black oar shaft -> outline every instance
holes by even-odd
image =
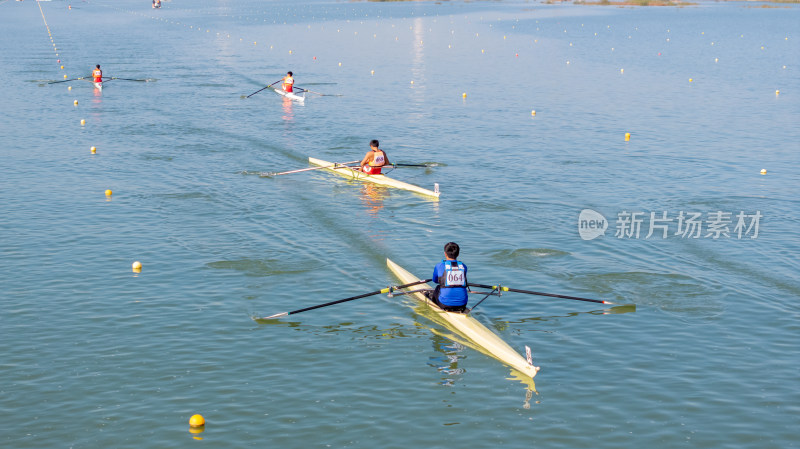
[[[86,78],[87,77],[81,77],[77,78],[58,81],[50,82],[47,83],[49,84],[53,84],[67,82],[77,80],[82,80]]]
[[[614,303],[607,301],[584,298],[571,296],[547,293],[517,289],[501,286],[496,286],[481,284],[468,283],[469,286],[484,288],[497,289],[500,291],[508,292],[512,292],[535,295],[575,300],[604,304],[614,304]]]
[[[246,96],[245,98],[248,98],[262,91],[283,80],[283,77],[282,79],[272,83]]]
[[[396,289],[404,288],[432,281],[430,279],[410,283],[396,286],[390,286],[383,289],[355,296],[329,302],[317,305],[282,313],[277,314],[262,318],[263,319],[269,319],[294,314],[300,313],[320,308],[338,304],[367,297],[385,293],[389,293]]]

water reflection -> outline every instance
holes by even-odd
[[[199,434],[203,433],[205,429],[204,427],[190,427],[189,429],[189,433],[191,434],[193,439],[198,440],[203,440],[203,437],[199,436]]]
[[[294,105],[294,101],[289,98],[281,96],[283,101],[282,106],[283,113],[282,119],[287,122],[293,122],[294,117],[294,113],[293,109]]]
[[[263,319],[251,313],[251,317],[257,324],[279,327],[291,328],[306,335],[312,334],[320,336],[334,334],[350,335],[354,340],[381,340],[401,338],[415,338],[423,333],[430,334],[432,348],[437,355],[429,357],[427,365],[434,368],[442,375],[440,384],[444,386],[454,386],[461,378],[466,369],[460,366],[460,361],[468,357],[471,352],[465,348],[473,349],[484,354],[485,352],[463,337],[453,334],[448,330],[442,329],[415,321],[413,329],[404,323],[392,323],[387,326],[379,326],[372,324],[358,326],[355,322],[348,321],[319,326],[309,325],[299,321],[292,321],[277,319]],[[523,407],[527,409],[534,394],[538,395],[534,380],[529,376],[510,367],[509,376],[505,379],[517,381],[525,387],[525,395]],[[415,310],[424,310],[419,314],[427,317],[434,312],[423,312],[428,306],[418,306]]]
[[[92,83],[93,89],[94,103],[100,103],[100,101],[102,97],[102,88],[98,88],[94,83]]]
[[[465,347],[460,344],[435,333],[432,339],[432,344],[434,351],[441,354],[441,356],[430,357],[428,365],[433,367],[446,376],[442,378],[441,385],[452,386],[460,377],[465,371],[458,366],[459,359],[465,357],[461,354]]]
[[[373,217],[377,217],[378,213],[384,206],[383,200],[388,196],[387,188],[369,183],[364,183],[361,197],[362,203],[366,206],[366,210],[369,215]]]

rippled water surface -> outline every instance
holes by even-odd
[[[797,448],[800,405],[798,298],[800,119],[799,7],[710,2],[686,8],[622,8],[511,2],[166,1],[159,11],[144,1],[36,2],[0,2],[2,120],[0,124],[0,349],[0,446],[12,448],[103,448],[180,447],[208,442],[214,447],[590,447],[613,448],[736,447]],[[613,301],[621,307],[512,293],[487,299],[472,314],[520,352],[529,345],[541,370],[533,384],[514,379],[507,366],[455,341],[407,296],[378,296],[269,321],[250,319],[381,289],[397,281],[384,266],[387,256],[424,278],[450,239],[460,243],[471,281]],[[439,202],[409,192],[355,183],[318,171],[267,178],[249,174],[306,168],[308,155],[337,162],[360,158],[375,137],[394,162],[434,166],[396,168],[389,176],[443,192]],[[267,90],[243,99],[288,71],[294,71],[297,85],[325,95],[309,94],[305,104],[293,103]],[[606,235],[584,241],[578,233],[578,216],[588,208],[606,219]],[[149,81],[111,80],[100,93],[84,80],[46,84],[87,75],[98,62],[107,76]],[[700,213],[703,230],[697,239],[677,234],[680,211]],[[630,212],[642,212],[641,233],[616,235]],[[717,211],[728,215],[727,234],[715,239],[708,226]],[[647,239],[652,214],[669,217],[667,238],[658,229]],[[758,215],[758,229],[736,231],[737,215]],[[198,412],[206,417],[205,432],[189,433],[188,418]]]

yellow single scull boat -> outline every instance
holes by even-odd
[[[435,305],[420,292],[408,294],[415,299],[427,305],[438,323],[444,325],[457,333],[459,338],[453,340],[466,345],[498,360],[520,373],[532,379],[537,373],[540,367],[536,367],[493,332],[468,314],[444,311]],[[388,258],[386,262],[388,267],[403,285],[421,280]]]
[[[352,179],[406,190],[437,199],[439,198],[438,183],[435,190],[425,189],[416,185],[390,178],[383,174],[369,175],[358,170],[355,170],[349,167],[335,164],[335,163],[309,157],[309,163],[314,165],[323,167],[340,175]]]

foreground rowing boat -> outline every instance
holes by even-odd
[[[304,102],[305,98],[305,93],[303,93],[303,96],[299,96],[291,92],[287,92],[282,89],[276,88],[272,89],[280,95],[281,95],[287,98],[300,102]]]
[[[330,162],[309,157],[309,163],[332,171],[340,175],[353,179],[406,190],[439,199],[438,183],[434,191],[424,188],[388,177],[382,174],[373,175],[369,175],[365,173],[347,166],[343,166]]]
[[[433,314],[434,320],[456,332],[460,338],[453,338],[458,342],[466,345],[498,360],[531,379],[536,375],[539,369],[530,363],[498,336],[470,315],[461,313],[444,311],[432,303],[421,292],[409,293],[414,299],[425,304]],[[403,284],[418,282],[418,278],[392,261],[387,259],[387,266]]]

